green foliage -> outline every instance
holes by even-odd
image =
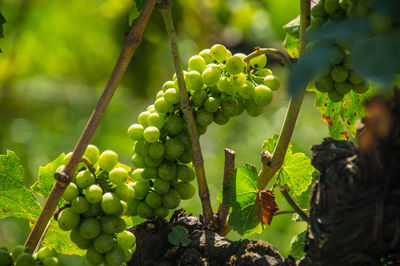
[[[293,237],[290,243],[290,251],[289,253],[297,260],[299,260],[305,253],[304,249],[307,230],[304,231]]]
[[[168,235],[168,240],[172,245],[176,246],[180,245],[184,246],[188,246],[191,242],[191,241],[188,237],[188,230],[184,227],[179,225],[174,227],[173,227],[171,232]]]
[[[129,26],[132,26],[133,21],[138,17],[143,6],[144,0],[134,0],[129,12]]]
[[[298,58],[299,56],[299,42],[300,22],[300,17],[297,17],[291,21],[283,27],[286,32],[286,36],[282,44],[282,46],[290,56],[292,58]]]

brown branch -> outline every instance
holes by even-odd
[[[299,215],[302,219],[304,221],[308,222],[308,217],[299,207],[294,201],[289,194],[286,189],[285,186],[280,186],[280,190],[282,194],[285,198],[287,201],[291,206]]]
[[[141,12],[135,23],[127,36],[125,44],[108,82],[93,112],[87,123],[85,128],[76,145],[69,161],[64,168],[62,173],[55,175],[57,180],[34,227],[24,245],[32,251],[34,251],[49,221],[52,216],[63,193],[66,187],[71,181],[77,166],[81,159],[104,113],[113,95],[125,72],[132,57],[141,41],[144,30],[148,22],[155,5],[156,0],[147,0],[144,4]]]

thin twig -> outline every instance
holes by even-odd
[[[294,210],[287,210],[283,211],[278,211],[274,213],[274,216],[286,214],[291,214],[298,213]],[[309,209],[302,209],[300,210],[304,212],[304,213],[309,212]]]
[[[287,201],[291,206],[299,215],[302,219],[304,221],[308,222],[308,217],[299,207],[294,201],[288,193],[285,187],[286,186],[280,186],[280,190],[282,194],[285,198]]]
[[[183,71],[178,49],[176,38],[175,30],[171,13],[171,5],[169,1],[165,0],[158,7],[163,17],[168,35],[169,36],[172,53],[177,79],[180,96],[180,106],[183,112],[188,129],[193,150],[193,164],[195,168],[197,179],[199,192],[199,196],[201,200],[204,218],[206,223],[213,223],[213,212],[210,200],[210,196],[204,168],[204,162],[199,141],[199,139],[195,123],[192,107],[189,102],[185,84],[183,75]]]
[[[286,66],[290,66],[291,63],[287,56],[284,53],[277,49],[271,48],[264,48],[256,47],[254,52],[251,53],[244,58],[244,62],[248,64],[252,58],[256,57],[262,54],[270,54],[279,57],[284,65]]]
[[[85,128],[76,145],[69,161],[64,168],[62,172],[55,175],[57,180],[34,227],[24,245],[30,248],[31,251],[35,250],[48,222],[52,216],[63,193],[66,187],[71,181],[77,166],[81,159],[93,135],[110,101],[127,68],[130,61],[141,41],[144,30],[154,8],[156,0],[147,0],[144,4],[141,12],[135,23],[127,36],[125,44],[108,82],[92,114],[87,123]]]

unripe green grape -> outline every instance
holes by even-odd
[[[280,81],[277,76],[273,75],[269,75],[265,77],[264,78],[264,85],[265,85],[270,88],[270,89],[274,91],[279,89],[280,85]]]
[[[220,102],[219,98],[213,97],[211,96],[207,98],[204,103],[204,108],[206,112],[212,113],[216,112],[219,108],[220,104]]]
[[[172,189],[170,189],[167,194],[163,195],[162,198],[162,202],[163,206],[169,209],[174,209],[179,206],[181,199],[179,194],[176,190]]]
[[[178,90],[175,88],[170,88],[165,91],[164,98],[167,103],[172,105],[180,102],[180,96]]]
[[[66,154],[63,160],[63,165],[66,165],[69,161],[72,155],[72,152],[71,152],[67,154]]]
[[[228,123],[228,122],[230,118],[229,116],[225,116],[221,111],[222,110],[219,110],[214,113],[214,122],[219,125],[223,125],[227,123]]]
[[[255,75],[259,77],[264,77],[269,75],[273,75],[272,71],[270,69],[266,68],[260,68],[262,69],[257,69],[259,70],[255,71]]]
[[[163,158],[163,157],[165,153],[165,147],[163,143],[159,142],[155,142],[150,144],[148,152],[150,157],[154,159],[158,159]]]
[[[207,126],[199,125],[201,124],[196,123],[196,127],[198,135],[200,136],[206,133],[207,129]]]
[[[154,104],[156,110],[160,113],[164,113],[164,114],[169,112],[172,106],[172,105],[166,102],[164,98],[165,97],[161,97],[157,99]]]
[[[13,260],[9,252],[7,251],[9,250],[5,250],[1,249],[0,252],[0,262],[2,266],[7,266],[12,265],[13,261]]]
[[[126,215],[129,216],[136,216],[137,214],[137,207],[140,201],[141,200],[134,199],[128,202],[127,203],[127,211]]]
[[[142,174],[144,170],[143,168],[139,168],[135,169],[132,173],[132,177],[131,175],[132,180],[137,181],[142,179]]]
[[[136,249],[136,245],[134,245],[131,249],[125,250],[124,251],[125,262],[128,262],[132,260],[132,258],[133,254]]]
[[[118,245],[114,245],[111,251],[107,252],[105,255],[105,257],[106,265],[113,266],[118,266],[122,264],[125,260],[125,253],[123,249]]]
[[[161,206],[153,210],[153,215],[156,217],[163,218],[167,216],[168,216],[169,212],[169,209],[163,206]]]
[[[229,79],[229,80],[234,87],[236,88],[235,91],[235,92],[245,83],[246,79],[246,78],[245,74],[241,73],[240,73],[236,75],[231,75]]]
[[[226,97],[221,99],[221,113],[227,117],[231,117],[235,115],[237,111],[238,104],[236,99],[233,97]]]
[[[72,182],[67,186],[63,194],[63,198],[67,201],[70,202],[79,195],[79,190],[76,184]]]
[[[337,92],[344,95],[348,93],[349,93],[352,88],[352,85],[350,83],[346,82],[341,82],[339,83],[335,82],[334,87]]]
[[[144,157],[141,156],[137,154],[134,154],[132,157],[132,163],[135,167],[140,168],[142,168],[146,166],[145,164]]]
[[[253,99],[250,99],[245,101],[245,107],[246,111],[250,116],[255,117],[256,117],[262,114],[264,107],[265,106],[258,105],[255,103]]]
[[[160,179],[165,180],[169,180],[173,179],[176,175],[176,165],[174,162],[166,161],[162,163],[158,169],[158,175]]]
[[[239,96],[236,99],[238,103],[237,108],[236,107],[237,111],[235,115],[238,116],[242,114],[245,110],[244,99]]]
[[[48,257],[43,260],[43,262],[42,266],[57,266],[61,265],[61,263],[57,257],[53,256],[54,257]]]
[[[257,105],[264,106],[268,105],[272,100],[272,92],[270,88],[264,85],[257,85],[255,88],[255,92],[253,98],[254,101]]]
[[[109,172],[109,178],[111,182],[117,185],[125,183],[128,179],[129,177],[128,173],[125,169],[121,167],[116,167],[118,168],[115,168]]]
[[[153,191],[152,191],[148,193],[145,199],[145,203],[150,207],[154,209],[160,207],[162,203],[162,200],[161,195]]]
[[[122,210],[123,208],[121,203],[120,200],[117,195],[111,192],[108,192],[104,194],[101,201],[101,207],[104,212],[104,213],[112,215],[115,214],[119,214]]]
[[[100,154],[100,152],[98,148],[94,145],[89,144],[86,149],[83,156],[85,156],[91,163],[93,165],[98,161]]]
[[[135,143],[134,148],[134,153],[138,154],[142,156],[147,156],[148,154],[148,150],[150,145],[151,144],[144,140],[139,140]]]
[[[166,119],[165,127],[164,127],[168,134],[168,135],[172,136],[176,135],[182,131],[184,126],[183,123],[182,118],[174,115],[170,115],[172,116],[168,116],[167,121]]]
[[[149,190],[149,184],[147,181],[143,180],[135,181],[133,186],[135,190],[135,198],[138,199],[144,199],[147,194]]]
[[[201,108],[197,110],[196,115],[196,122],[201,125],[205,127],[206,127],[212,123],[213,121],[213,114],[208,112],[202,108]]]
[[[193,151],[191,147],[185,147],[184,153],[183,153],[179,159],[179,161],[185,164],[188,163],[192,162],[193,158]]]
[[[170,187],[170,185],[168,181],[158,178],[157,180],[156,178],[153,184],[154,190],[157,194],[162,195],[167,193]]]
[[[153,217],[153,209],[147,205],[144,201],[143,201],[139,203],[137,207],[137,212],[138,216],[145,219],[149,219],[149,218]]]
[[[202,73],[202,79],[205,85],[210,86],[208,87],[215,86],[219,80],[222,73],[220,69],[215,65],[211,65],[213,66],[208,66]]]
[[[89,263],[93,265],[97,265],[101,264],[104,260],[104,256],[101,253],[97,252],[95,248],[94,247],[90,247],[89,249],[88,247],[86,254],[86,258]]]
[[[348,71],[345,67],[335,66],[332,69],[330,74],[333,80],[333,81],[338,82],[343,82],[347,79],[348,75]]]
[[[359,84],[363,83],[363,77],[358,73],[356,72],[358,71],[352,70],[349,73],[349,78],[348,76],[349,81],[353,84]]]
[[[222,75],[217,83],[217,87],[220,92],[225,92],[227,91],[232,92],[234,90],[233,85],[229,80],[229,78],[223,76]]]
[[[85,197],[83,196],[77,196],[71,203],[71,209],[76,213],[81,214],[85,212],[89,209],[89,203]]]
[[[166,140],[165,144],[166,152],[166,158],[169,158],[173,160],[179,159],[179,157],[183,154],[184,150],[184,146],[179,140],[174,138],[169,138],[171,139]]]
[[[41,247],[37,253],[36,252],[36,257],[39,261],[43,262],[45,258],[52,257],[56,257],[57,255],[57,251],[52,247]]]
[[[100,203],[96,203],[98,204],[90,204],[88,210],[85,212],[81,214],[86,218],[93,217],[95,217],[100,213],[101,209]]]
[[[84,189],[95,183],[95,178],[93,174],[88,170],[82,170],[84,171],[80,171],[76,176],[76,180],[75,180],[77,185],[80,189]]]
[[[226,70],[231,74],[236,75],[240,73],[244,70],[245,66],[245,64],[242,59],[238,56],[232,56],[226,59]]]
[[[93,218],[88,218],[83,220],[79,227],[79,231],[82,237],[86,239],[93,239],[98,236],[101,231],[101,227],[100,223],[97,219]]]
[[[71,208],[66,208],[61,211],[58,216],[58,225],[60,228],[61,229],[65,231],[68,231],[75,228],[79,225],[80,219],[80,218],[79,214],[75,213]]]
[[[139,140],[143,138],[143,134],[144,128],[141,124],[133,124],[128,128],[128,132],[127,132],[129,137],[133,140]]]
[[[265,54],[262,54],[258,56],[251,59],[250,60],[251,67],[254,69],[260,69],[264,68],[267,63],[267,58]]]
[[[114,241],[113,240],[113,236],[109,234],[104,233],[100,233],[93,241],[93,246],[96,252],[101,253],[106,253],[110,251],[112,249]]]
[[[154,179],[158,177],[158,169],[156,168],[150,167],[146,167],[143,172],[142,175],[143,178],[146,179]]]
[[[204,59],[199,55],[195,55],[191,57],[188,62],[188,69],[191,70],[198,71],[196,72],[202,73],[206,67],[206,63]]]
[[[115,233],[119,233],[124,231],[126,227],[126,223],[125,222],[121,217],[113,215],[107,215],[102,217],[101,218],[100,223],[102,232],[106,234],[107,234],[111,235]]]
[[[193,197],[195,193],[195,188],[191,183],[185,182],[178,182],[174,187],[174,188],[179,194],[181,199],[183,200],[187,200]]]
[[[338,102],[342,100],[344,96],[345,95],[341,94],[335,90],[332,90],[328,92],[328,96],[331,101],[334,102]]]
[[[364,82],[360,84],[354,84],[352,89],[357,93],[359,94],[363,94],[367,92],[369,87],[367,83],[365,82]]]
[[[164,92],[168,89],[171,88],[176,88],[176,84],[175,82],[170,80],[171,81],[167,81],[163,84],[162,89]]]
[[[203,81],[200,73],[196,71],[189,71],[185,78],[186,87],[187,91],[191,91],[192,90],[194,91],[202,89],[203,85]]]
[[[325,10],[328,14],[332,14],[335,13],[336,10],[340,8],[339,1],[340,0],[325,0],[324,6]]]
[[[120,184],[116,186],[115,193],[118,197],[120,199],[126,202],[130,201],[131,200],[135,197],[135,189],[130,186],[126,184]]]
[[[18,266],[35,266],[36,264],[34,259],[31,254],[27,253],[23,253],[17,257],[15,265]]]
[[[127,209],[127,203],[125,201],[121,200],[120,199],[121,206],[122,204],[122,209],[120,213],[119,213],[116,215],[122,216],[126,215]]]
[[[206,91],[204,90],[199,90],[197,91],[196,91],[192,94],[191,99],[192,102],[195,107],[202,107],[204,103],[208,96]]]
[[[192,168],[185,165],[178,165],[177,167],[176,174],[179,179],[185,182],[190,182],[194,180],[195,178],[195,174],[193,169]]]
[[[100,168],[109,172],[118,164],[118,156],[115,152],[110,150],[106,150],[100,155],[99,159],[98,163],[99,161]]]
[[[15,262],[19,256],[24,253],[29,253],[29,251],[25,246],[21,245],[17,245],[17,247],[16,245],[11,253],[12,258]]]
[[[158,140],[160,136],[160,132],[158,128],[153,126],[150,126],[145,129],[143,134],[144,138],[147,142],[153,143],[157,141]]]
[[[325,0],[320,0],[312,9],[311,11],[312,17],[322,17],[324,18],[328,16],[328,14],[325,10],[324,6]]]
[[[161,114],[157,112],[152,112],[148,117],[148,125],[151,126],[158,127],[156,128],[161,129],[163,126],[165,122],[165,115]]]
[[[185,148],[187,147],[191,147],[191,142],[190,137],[187,130],[186,129],[182,131],[177,135],[174,137],[179,140],[184,144]]]
[[[136,237],[135,236],[132,232],[128,231],[123,231],[117,235],[117,243],[122,249],[127,250],[131,248],[135,245],[136,241]]]
[[[251,99],[254,95],[255,87],[251,81],[245,81],[243,85],[238,89],[239,95],[245,99]]]
[[[155,159],[149,156],[146,156],[145,159],[145,164],[146,168],[153,168],[157,167],[163,162],[163,158]]]
[[[155,98],[157,99],[161,97],[164,97],[164,92],[165,91],[162,90],[158,91]],[[147,111],[151,112],[148,108]]]
[[[332,90],[334,85],[334,81],[332,79],[330,75],[326,75],[328,76],[323,76],[318,79],[316,83],[316,89],[321,92],[328,92]]]
[[[205,60],[206,64],[209,64],[214,62],[214,60],[211,56],[210,51],[210,49],[205,49],[203,50],[198,54]]]
[[[79,247],[77,248],[83,249],[87,249],[92,246],[91,245],[92,243],[90,239],[86,239],[81,236],[79,228],[72,229],[69,236],[71,241]]]
[[[146,112],[147,111],[151,113],[156,112],[154,105],[154,104],[150,105],[146,108]]]
[[[228,54],[228,52],[224,45],[218,44],[214,44],[210,49],[210,54],[213,59],[216,60],[221,63],[224,63]]]
[[[85,193],[85,197],[89,203],[94,204],[95,204],[101,201],[103,193],[103,192],[102,188],[98,185],[96,184],[94,184],[87,188]]]

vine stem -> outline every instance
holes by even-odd
[[[273,48],[264,48],[256,47],[254,52],[253,52],[246,56],[243,60],[247,65],[248,69],[250,67],[249,63],[251,59],[258,56],[262,54],[269,54],[274,55],[280,58],[284,66],[290,66],[291,63],[287,56],[282,52],[277,49]]]
[[[294,210],[295,212],[299,214],[299,215],[302,219],[304,221],[308,222],[308,216],[304,213],[302,209],[299,208],[299,207],[291,197],[287,191],[285,187],[286,186],[280,186],[280,190],[282,194]]]
[[[199,141],[199,137],[198,135],[192,108],[191,104],[189,101],[183,74],[183,70],[177,44],[176,35],[171,12],[171,4],[169,0],[165,0],[161,4],[157,5],[163,17],[168,35],[170,40],[170,43],[176,74],[180,96],[180,106],[183,112],[186,123],[187,124],[193,151],[193,163],[196,173],[200,199],[201,199],[203,214],[205,222],[209,224],[214,222],[214,216],[210,200],[210,195],[206,178],[204,166],[204,162]]]
[[[81,159],[101,120],[105,111],[111,100],[113,95],[125,72],[137,48],[141,42],[144,30],[148,22],[155,5],[156,0],[146,0],[139,16],[127,36],[126,40],[114,69],[105,88],[74,149],[70,159],[61,173],[55,173],[56,182],[34,227],[24,245],[30,248],[31,252],[34,251],[43,234],[48,223],[51,218],[66,187],[71,181],[77,166]]]
[[[280,133],[278,141],[274,150],[272,156],[268,162],[263,163],[263,167],[259,173],[258,186],[260,190],[265,188],[274,175],[281,167],[283,163],[290,140],[292,136],[293,132],[298,116],[304,96],[306,89],[305,87],[302,91],[291,97],[283,126]],[[307,43],[306,34],[306,28],[310,25],[311,15],[311,5],[310,0],[300,0],[300,28],[299,51],[300,58],[304,54]]]

